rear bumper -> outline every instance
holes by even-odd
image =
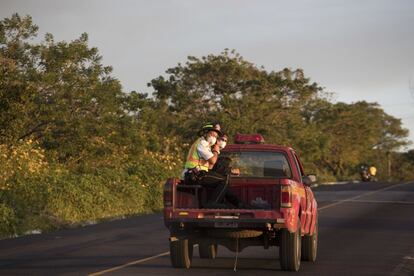
[[[252,220],[246,219],[183,219],[176,219],[166,220],[165,222],[167,226],[179,227],[194,228],[232,228],[224,226],[227,224],[237,223],[237,229],[258,229],[281,228],[286,228],[285,224],[281,222],[277,222],[273,220],[255,219],[250,219]],[[218,227],[217,225],[221,225]]]
[[[237,225],[237,229],[258,229],[281,228],[286,228],[284,219],[281,213],[271,210],[256,210],[234,209],[178,209],[172,210],[172,207],[170,210],[166,209],[164,211],[164,220],[167,227],[205,228],[226,228],[226,224],[232,225]]]

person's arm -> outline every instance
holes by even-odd
[[[200,157],[208,162],[209,169],[211,169],[213,167],[217,160],[218,159],[219,149],[218,145],[214,145],[211,149],[210,147],[206,141],[201,141],[197,148],[198,153]]]
[[[209,164],[209,169],[212,169],[214,165],[217,161],[220,150],[219,152],[219,147],[216,143],[212,148],[212,150],[213,156],[207,160]]]

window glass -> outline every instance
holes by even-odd
[[[291,169],[284,153],[278,152],[250,151],[244,152],[223,152],[222,155],[230,157],[232,160],[231,167],[236,168],[240,170],[240,175],[237,177],[271,178],[291,178],[292,176]]]

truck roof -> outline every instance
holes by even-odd
[[[270,150],[285,151],[294,150],[290,147],[273,144],[229,144],[224,150],[223,148],[223,152],[230,151],[238,151],[249,150],[247,151],[256,150]]]

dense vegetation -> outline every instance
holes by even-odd
[[[209,55],[201,58],[189,57],[187,62],[167,70],[165,75],[155,78],[148,84],[153,90],[152,95],[123,91],[119,81],[111,75],[111,68],[103,66],[97,49],[89,47],[86,33],[71,42],[56,42],[51,34],[47,34],[42,42],[34,43],[38,30],[29,16],[23,18],[16,14],[0,22],[0,236],[9,236],[37,228],[44,230],[73,225],[83,222],[158,210],[161,206],[161,191],[163,182],[167,177],[179,174],[185,153],[202,123],[208,121],[219,121],[229,135],[237,133],[262,133],[268,142],[289,145],[297,149],[310,172],[317,172],[321,181],[350,179],[357,176],[357,166],[361,163],[375,164],[379,169],[379,178],[398,180],[414,178],[414,152],[400,153],[396,151],[406,144],[407,131],[401,127],[401,120],[388,115],[377,103],[359,102],[349,104],[331,102],[327,93],[315,82],[311,82],[301,69],[269,72],[245,60],[238,53],[226,50],[219,55]]]

